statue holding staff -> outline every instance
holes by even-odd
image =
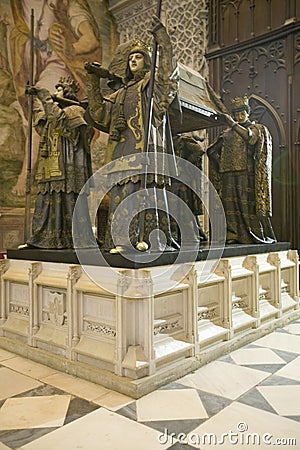
[[[108,223],[105,241],[104,249],[113,253],[121,252],[131,245],[142,251],[150,247],[150,251],[174,250],[179,245],[172,239],[167,204],[166,187],[170,182],[170,174],[164,175],[160,173],[146,173],[145,177],[140,174],[140,158],[134,155],[142,154],[146,157],[148,139],[150,152],[174,154],[171,132],[167,117],[167,109],[176,96],[178,79],[170,39],[165,28],[156,15],[153,19],[153,26],[152,33],[159,48],[159,65],[154,74],[153,96],[150,91],[151,83],[151,74],[150,69],[151,59],[148,46],[139,40],[132,40],[127,44],[126,58],[127,64],[125,77],[120,88],[106,99],[99,88],[99,81],[101,77],[109,78],[109,73],[98,64],[88,62],[85,66],[88,76],[88,113],[96,126],[109,134],[106,162],[111,162],[108,176],[113,182],[115,174],[121,171],[124,175],[124,180],[115,184],[111,190]],[[137,213],[137,205],[133,203],[127,209],[123,208],[120,213],[115,213],[117,206],[131,194],[136,193],[145,187],[150,188],[153,196],[151,204],[155,203],[157,208],[149,208],[145,207],[143,212]],[[166,246],[160,241],[159,232],[150,243],[150,233],[155,229],[161,229],[166,238]],[[132,217],[129,229],[129,243],[123,226],[126,216]],[[111,232],[111,225],[114,218],[117,240],[113,242]],[[120,163],[120,158],[130,155],[130,167]],[[152,109],[151,114],[147,114],[147,107],[152,101]],[[149,124],[149,136],[147,136],[147,128]],[[159,205],[164,205],[160,210]]]

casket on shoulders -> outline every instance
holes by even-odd
[[[170,111],[170,121],[173,134],[184,133],[217,126],[224,124],[220,115],[225,112],[225,108],[221,101],[205,79],[196,71],[178,62],[179,74],[179,88],[178,97],[171,106]]]

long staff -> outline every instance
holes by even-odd
[[[28,94],[28,143],[27,162],[26,185],[25,210],[24,238],[25,244],[30,237],[30,228],[31,216],[30,212],[31,206],[31,171],[32,149],[32,128],[33,106],[33,94]],[[30,61],[29,82],[29,86],[32,87],[33,85],[34,59],[34,11],[35,10],[31,9],[30,26]]]
[[[144,153],[146,156],[146,161],[145,172],[142,177],[141,184],[141,188],[146,190],[147,186],[147,169],[148,160],[147,160],[149,149],[150,131],[152,122],[153,108],[153,97],[154,91],[155,75],[157,56],[158,46],[156,40],[154,39],[152,52],[152,56],[150,72],[148,102],[146,114],[145,126],[144,143]],[[144,242],[145,222],[145,199],[144,197],[143,205],[144,209],[140,212],[139,219],[139,241],[136,246],[137,250],[145,251],[149,248],[146,242]],[[156,14],[156,15],[160,20],[161,14],[162,4],[162,0],[158,0]]]

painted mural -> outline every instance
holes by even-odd
[[[0,18],[0,166],[0,207],[22,207],[25,203],[25,191],[28,143],[28,110],[25,89],[29,79],[30,67],[30,34],[31,10],[34,10],[34,83],[53,92],[56,84],[61,76],[72,76],[80,85],[79,97],[82,101],[86,95],[84,63],[88,61],[97,61],[108,65],[117,42],[112,42],[111,36],[115,34],[112,22],[107,10],[105,1],[97,0],[0,0],[1,9]],[[100,136],[96,134],[93,145],[95,166],[99,165],[102,144]],[[37,155],[39,138],[33,129],[31,152],[33,172]]]

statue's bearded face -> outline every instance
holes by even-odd
[[[145,65],[144,55],[141,53],[133,53],[129,55],[129,68],[132,74],[138,73],[140,71],[144,69]]]

